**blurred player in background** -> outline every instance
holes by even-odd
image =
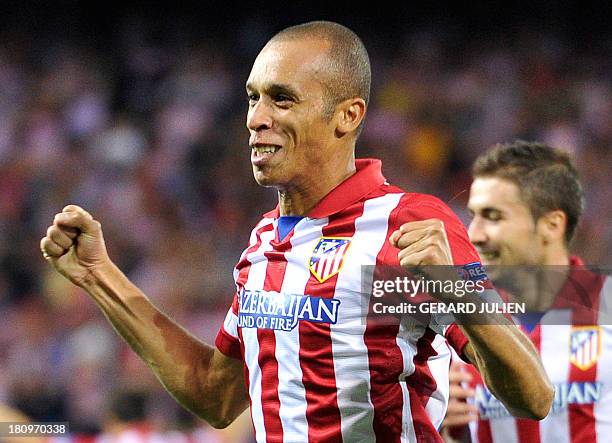
[[[570,255],[568,247],[583,210],[583,191],[575,168],[567,154],[541,144],[518,141],[510,144],[499,145],[480,156],[473,167],[474,180],[470,192],[468,207],[473,216],[469,229],[470,238],[486,265],[501,268],[488,273],[495,283],[496,277],[503,278],[503,266],[524,265],[541,267],[543,272],[523,274],[513,282],[514,289],[510,295],[523,302],[532,314],[515,316],[540,353],[545,368],[557,391],[550,415],[540,422],[513,418],[487,388],[474,368],[454,363],[451,372],[451,398],[444,424],[449,427],[470,424],[472,442],[531,442],[580,443],[609,441],[612,430],[612,330],[603,317],[607,308],[602,301],[612,295],[612,279],[584,270],[581,258]],[[561,320],[552,316],[564,312],[566,316]]]
[[[214,347],[199,342],[154,307],[108,258],[99,222],[81,207],[70,205],[57,215],[40,244],[44,256],[61,274],[85,289],[132,348],[146,361],[170,393],[187,408],[216,427],[225,427],[250,405],[257,441],[292,442],[441,441],[437,428],[441,424],[447,400],[449,353],[445,338],[480,369],[505,405],[517,415],[539,419],[547,414],[553,393],[531,342],[501,315],[490,315],[488,325],[478,325],[468,314],[462,326],[407,327],[401,323],[382,326],[362,317],[362,265],[480,265],[478,257],[457,217],[440,201],[430,196],[406,193],[386,183],[378,160],[355,160],[355,144],[365,116],[370,87],[370,62],[362,41],[349,29],[331,22],[314,22],[286,29],[273,37],[258,55],[247,82],[249,143],[254,176],[258,184],[278,190],[279,204],[258,223],[234,271],[237,291]],[[167,248],[190,247],[170,243]]]

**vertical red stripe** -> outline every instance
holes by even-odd
[[[415,370],[406,380],[410,394],[410,403],[414,427],[417,441],[422,442],[429,442],[442,441],[432,423],[425,409],[431,395],[437,388],[437,384],[433,376],[427,363],[430,357],[437,355],[437,353],[433,348],[432,344],[436,334],[433,330],[427,328],[423,336],[418,340],[416,345],[417,351],[413,359]]]
[[[484,420],[480,419],[477,423],[477,436],[478,440],[474,443],[493,443],[492,433],[489,420]]]
[[[245,382],[247,393],[249,392],[250,386],[250,376],[248,366],[247,364],[243,364],[243,371]],[[244,345],[244,340],[242,334],[242,328],[238,328],[238,334],[240,341],[240,347],[243,360],[244,361],[245,352]],[[256,434],[252,412],[252,400],[249,394],[249,411],[251,419],[251,423],[253,431],[253,435]]]
[[[305,390],[307,405],[306,416],[308,424],[308,441],[326,443],[338,443],[342,442],[340,411],[338,407],[337,392],[330,326],[328,323],[299,322],[300,344],[300,363],[303,375],[302,380]],[[332,237],[352,237],[355,232],[355,220],[363,214],[364,203],[362,202],[338,214],[329,217],[328,224],[322,228],[322,235]],[[338,274],[321,283],[311,274],[306,286],[304,294],[316,297],[329,298],[334,297]],[[350,253],[350,245],[347,251]]]
[[[604,280],[601,276],[594,275],[583,269],[572,273],[570,278],[576,285],[576,295],[585,294],[589,295],[591,306],[584,306],[588,303],[577,304],[572,311],[572,326],[594,326],[598,324],[599,300]],[[597,442],[596,421],[593,404],[568,404],[568,410],[570,437],[571,443]],[[581,382],[597,382],[597,362],[585,370],[579,368],[570,362],[568,383]],[[569,293],[564,295],[571,297]]]
[[[236,280],[236,283],[238,290],[237,294],[247,281],[251,265],[248,259],[249,254],[256,251],[261,245],[261,236],[263,232],[271,231],[274,225],[270,223],[257,229],[256,234],[256,241],[244,251],[240,260],[236,266],[238,273]],[[244,375],[247,392],[249,392],[250,382],[250,376],[248,366],[244,363]],[[242,328],[238,327],[238,334],[240,341],[240,347],[243,360],[245,355],[244,340],[242,333]],[[237,296],[235,296],[232,306],[233,311],[237,316],[239,313],[239,300]],[[251,421],[253,425],[252,406],[252,402],[249,395],[250,410],[251,412]],[[255,430],[253,426],[253,430],[255,434]]]
[[[280,401],[278,391],[278,362],[275,355],[276,345],[276,338],[274,329],[257,329],[259,348],[258,364],[261,371],[262,406],[263,410],[264,425],[266,430],[267,442],[272,443],[282,443],[284,434],[279,412],[280,408]],[[287,262],[285,255],[291,248],[290,238],[294,235],[292,231],[282,242],[273,241],[274,249],[264,253],[268,261],[263,290],[280,292],[286,270]]]
[[[251,265],[248,259],[248,255],[256,251],[261,245],[261,235],[265,232],[271,231],[275,228],[271,222],[257,229],[256,234],[256,239],[255,243],[247,248],[243,254],[241,259],[235,267],[238,271],[238,275],[236,279],[236,284],[238,287],[238,293],[247,281]]]
[[[490,420],[481,417],[474,423],[470,425],[470,432],[473,443],[493,443],[493,437],[490,424]],[[486,388],[480,374],[474,365],[466,365],[466,368],[472,377],[472,379],[469,383],[470,388],[476,390],[479,385],[481,390]]]
[[[399,442],[401,438],[403,403],[403,393],[397,377],[403,372],[403,356],[397,344],[396,339],[399,329],[399,319],[393,316],[383,320],[379,317],[372,318],[374,299],[370,304],[364,339],[368,352],[370,371],[370,395],[374,410],[373,428],[377,442],[390,443]],[[407,202],[407,196],[403,195],[395,209],[390,213],[385,241],[377,255],[375,273],[374,277],[376,280],[378,268],[383,265],[387,266],[400,265],[397,256],[386,257],[390,249],[389,237],[398,227],[397,218],[402,206]]]
[[[519,418],[516,421],[517,436],[520,443],[540,443],[540,430],[539,421],[527,419]],[[539,355],[541,351],[541,325],[538,323],[529,335]]]

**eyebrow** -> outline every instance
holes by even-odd
[[[299,95],[296,90],[289,85],[280,83],[272,83],[270,84],[265,84],[263,88],[262,88],[267,94],[272,95],[281,93],[290,95],[297,98]],[[252,83],[248,82],[246,85],[247,92],[253,91],[257,89],[253,85]]]

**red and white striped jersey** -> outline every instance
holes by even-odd
[[[363,265],[398,265],[397,251],[388,241],[390,234],[405,222],[435,218],[444,222],[455,264],[463,265],[480,261],[462,224],[447,206],[434,197],[406,192],[385,182],[379,160],[358,160],[356,173],[333,190],[280,241],[277,233],[278,209],[265,215],[252,232],[249,243],[234,271],[237,292],[216,340],[217,348],[225,354],[243,360],[257,442],[442,442],[437,430],[444,416],[448,399],[448,374],[450,355],[446,340],[460,353],[467,341],[457,326],[417,326],[407,318],[399,318],[392,324],[381,325],[372,319],[369,297],[364,308],[362,287],[372,287],[371,275],[362,274]]]
[[[547,374],[555,388],[555,395],[549,415],[541,421],[513,418],[496,398],[489,391],[473,366],[468,365],[473,376],[472,385],[476,391],[474,402],[479,407],[480,420],[469,425],[473,442],[536,443],[544,442],[561,443],[593,443],[610,441],[612,437],[612,328],[609,318],[604,318],[609,312],[610,306],[602,306],[612,300],[612,279],[586,270],[578,258],[572,257],[571,264],[574,268],[560,293],[555,304],[531,331],[524,329],[538,350]],[[580,289],[580,299],[575,303],[576,288]]]

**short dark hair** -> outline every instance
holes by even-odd
[[[474,177],[497,177],[509,180],[518,186],[522,198],[528,205],[535,221],[552,210],[561,210],[566,214],[567,220],[565,235],[565,240],[568,244],[573,236],[584,207],[584,194],[577,171],[572,161],[567,153],[541,143],[518,140],[511,143],[498,144],[477,158],[474,164],[472,173]]]
[[[327,54],[330,74],[330,78],[325,86],[326,91],[326,106],[325,113],[330,116],[335,106],[344,100],[355,97],[360,97],[368,104],[370,98],[371,70],[368,53],[361,39],[350,29],[337,23],[328,21],[314,21],[289,27],[276,34],[269,42],[306,38],[319,39],[329,42],[330,46]]]

